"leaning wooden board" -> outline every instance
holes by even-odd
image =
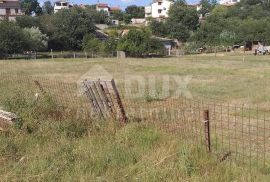
[[[122,123],[126,123],[127,121],[125,110],[115,83],[114,79],[113,79],[109,81],[93,80],[85,80],[84,79],[83,84],[85,91],[85,93],[89,101],[91,108],[91,109],[95,114],[96,115],[104,119],[111,118],[120,119],[118,120]]]

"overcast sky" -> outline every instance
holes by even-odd
[[[144,6],[149,4],[153,1],[151,0],[99,0],[100,3],[107,3],[111,6],[118,6],[124,9],[126,6],[135,4],[136,5]],[[74,4],[95,4],[99,1],[97,0],[70,0],[68,1]],[[187,2],[191,4],[197,3],[200,1],[198,0],[187,0]],[[45,1],[47,0],[40,0],[41,4]],[[56,0],[50,0],[53,2]]]

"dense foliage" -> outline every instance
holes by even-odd
[[[139,57],[150,54],[150,53],[155,54],[162,54],[164,51],[164,47],[161,42],[155,39],[151,38],[151,34],[148,32],[144,30],[141,30],[131,29],[128,34],[121,39],[120,40],[118,44],[118,50],[120,50],[124,51],[130,56],[135,57]]]
[[[130,5],[132,6],[128,6],[125,10],[126,14],[130,15],[131,18],[144,18],[145,16],[145,12],[144,7],[139,7],[135,5]]]
[[[222,6],[217,4],[215,0],[200,0],[201,8],[197,13],[194,7],[188,6],[184,0],[178,0],[170,10],[168,19],[164,22],[154,21],[156,20],[151,21],[150,28],[153,34],[157,36],[173,38],[183,42],[189,42],[189,46],[192,42],[196,42],[193,44],[198,46],[196,48],[210,46],[231,46],[234,44],[241,44],[243,45],[247,42],[260,41],[266,44],[270,44],[270,35],[269,31],[270,25],[270,2],[267,0],[243,0],[234,6]],[[198,19],[201,16],[200,24]]]
[[[230,7],[220,6],[215,7],[211,13],[211,14],[201,26],[195,34],[193,38],[198,42],[204,45],[227,45],[225,44],[231,45],[236,43],[243,44],[248,41],[261,41],[266,43],[270,43],[270,38],[269,40],[270,32],[269,34],[270,22],[269,23],[270,18],[269,9],[267,9],[268,2],[261,1],[257,1],[261,3],[254,3],[255,1],[242,0],[242,2],[235,6]]]
[[[177,0],[169,10],[169,18],[162,21],[150,19],[149,28],[123,27],[123,24],[129,24],[132,18],[144,18],[144,8],[140,7],[134,5],[127,7],[125,11],[114,10],[109,16],[106,12],[100,12],[96,11],[95,6],[87,6],[83,8],[76,6],[70,9],[61,10],[57,13],[53,13],[53,7],[51,1],[46,1],[41,8],[37,0],[21,0],[20,3],[25,15],[16,18],[16,22],[9,22],[1,21],[1,28],[0,36],[1,44],[1,58],[5,55],[21,53],[27,51],[47,51],[51,49],[65,51],[80,51],[81,50],[98,53],[110,53],[120,50],[126,51],[128,55],[136,57],[155,54],[162,54],[164,46],[159,40],[151,38],[152,36],[175,39],[194,49],[205,47],[222,46],[228,47],[235,44],[244,45],[248,42],[260,41],[266,44],[270,44],[270,2],[267,0],[243,0],[234,6],[224,6],[218,5],[216,0],[201,0],[201,9],[197,11],[196,7],[188,5],[185,0]],[[113,19],[119,20],[121,25],[116,28],[114,32],[109,32],[107,37],[99,38],[97,31],[97,24],[105,24],[110,25]],[[123,36],[121,33],[126,29],[130,32]]]
[[[197,12],[195,8],[187,5],[185,1],[178,1],[174,3],[169,12],[169,17],[165,22],[161,22],[154,20],[151,22],[150,26],[153,33],[154,34],[158,36],[165,36],[171,38],[176,39],[183,42],[187,41],[191,35],[191,31],[193,31],[197,29],[199,25],[199,18]]]
[[[82,9],[77,7],[75,7],[69,10],[62,10],[55,14],[53,21],[54,28],[53,37],[54,41],[56,42],[57,48],[61,48],[65,50],[80,50],[82,47],[82,42],[83,38],[86,34],[93,33],[95,30],[95,26],[92,18],[91,15]]]
[[[0,57],[3,57],[7,55],[7,54],[20,53],[27,47],[27,42],[28,42],[24,33],[22,29],[18,26],[13,23],[4,21],[0,23]]]

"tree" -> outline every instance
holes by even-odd
[[[111,37],[109,37],[104,43],[104,50],[102,50],[106,53],[111,53],[116,52],[117,48],[117,40]]]
[[[39,19],[36,17],[29,16],[25,15],[21,16],[16,17],[16,21],[17,25],[18,25],[22,28],[28,28],[35,27],[39,27],[40,25]]]
[[[190,31],[187,27],[180,23],[175,23],[169,22],[166,24],[168,27],[169,37],[172,38],[176,39],[180,41],[185,42],[189,39],[190,35]]]
[[[145,12],[144,7],[139,7],[135,5],[130,5],[132,6],[128,6],[125,10],[126,14],[129,14],[131,16],[131,20],[133,18],[144,18],[145,16]]]
[[[51,2],[52,1],[45,1],[42,7],[42,10],[44,14],[52,14],[54,12],[54,8]]]
[[[165,23],[154,20],[152,20],[150,24],[150,29],[151,29],[153,34],[157,36],[164,37],[166,37],[168,34],[168,30],[165,24]]]
[[[53,40],[56,47],[56,48],[60,48],[63,50],[78,50],[82,49],[82,42],[85,35],[88,34],[92,33],[95,31],[95,27],[92,16],[83,9],[82,9],[78,7],[73,7],[73,8],[66,10],[62,10],[60,11],[54,15],[53,24],[54,25],[53,32]]]
[[[33,27],[31,28],[24,28],[24,30],[23,30],[26,36],[28,42],[29,50],[34,51],[43,51],[47,49],[48,43],[48,37],[44,34],[42,34],[38,27]]]
[[[159,50],[161,49],[161,44],[157,39],[153,40],[150,33],[144,30],[132,29],[131,29],[128,34],[119,40],[118,44],[117,49],[121,51],[125,51],[126,52],[128,56],[135,57],[139,57],[146,56],[151,53],[161,53],[163,52]],[[163,49],[164,47],[164,46],[162,47]]]
[[[208,13],[210,13],[210,11],[214,8],[217,3],[216,1],[210,0],[201,0],[200,2],[201,8],[199,12],[201,14],[204,16]]]
[[[128,34],[121,39],[119,41],[118,46],[118,50],[126,52],[128,56],[135,57],[140,57],[145,53],[147,48],[146,43],[149,39],[150,38],[150,34],[142,31],[141,30],[131,29]]]
[[[173,26],[173,23],[179,23],[186,27],[188,29],[192,31],[197,29],[199,25],[199,18],[196,9],[193,7],[188,6],[182,1],[178,1],[180,2],[177,2],[171,7],[169,11],[169,15],[168,22],[172,24]]]
[[[120,11],[112,11],[111,14],[111,18],[114,19],[121,21],[125,20],[124,19],[124,12]]]
[[[160,56],[165,55],[165,48],[161,41],[157,40],[159,39],[154,38],[150,38],[146,44],[147,48],[146,54],[158,55]]]
[[[220,35],[220,43],[222,46],[226,46],[226,53],[228,49],[228,45],[229,46],[235,45],[234,44],[236,41],[236,36],[235,32],[225,30],[221,32]]]
[[[83,47],[84,51],[91,52],[92,54],[95,53],[99,53],[101,51],[102,47],[102,42],[98,39],[94,36],[96,35],[90,34],[86,34],[88,35],[84,36],[83,43]]]
[[[125,13],[123,18],[125,23],[125,24],[129,24],[131,22],[132,16],[129,14]]]
[[[96,10],[96,9],[91,6],[87,6],[87,7],[84,11],[86,12],[88,17],[91,18],[94,23],[101,24],[109,24],[110,22],[110,18],[107,12],[103,11],[100,11],[100,12]],[[78,6],[77,8],[79,8]]]
[[[182,1],[177,1],[170,9],[169,13],[169,17],[167,21],[166,22],[166,27],[168,27],[168,35],[169,37],[177,39],[184,42],[190,37],[190,32],[194,31],[198,28],[199,24],[199,18],[196,9],[187,5],[185,1],[181,0]]]
[[[39,3],[38,0],[21,0],[20,3],[22,10],[26,15],[33,15],[31,14],[41,15],[42,13],[42,8],[41,8]]]
[[[8,55],[8,54],[21,53],[26,50],[27,46],[27,39],[22,29],[14,23],[12,22],[5,21],[1,21],[0,24],[0,57],[2,58]]]

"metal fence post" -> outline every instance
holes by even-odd
[[[206,148],[208,153],[211,153],[211,147],[210,132],[210,125],[209,114],[209,110],[205,110],[204,113],[204,122],[205,132],[205,136]]]

